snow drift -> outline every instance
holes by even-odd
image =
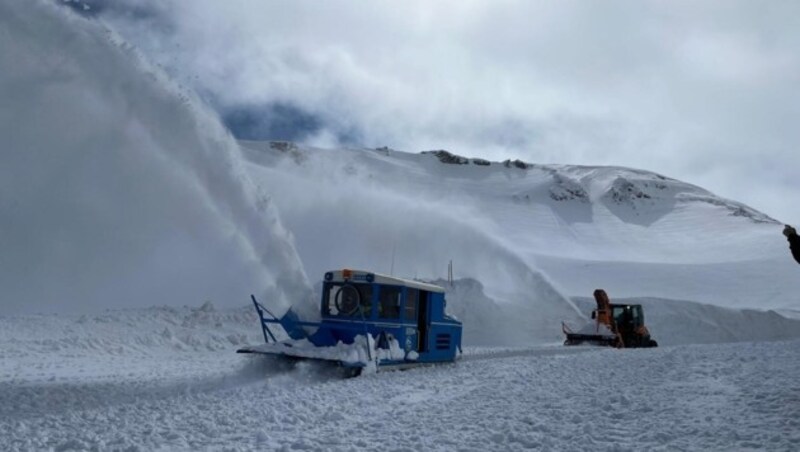
[[[256,190],[243,170],[237,144],[209,111],[147,64],[118,36],[47,1],[18,3],[5,1],[0,3],[0,169],[0,298],[4,313],[58,310],[71,311],[112,307],[191,303],[210,299],[222,305],[245,304],[250,292],[259,293],[279,310],[291,301],[308,301],[310,289],[288,232],[282,226],[269,195]]]

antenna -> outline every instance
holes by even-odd
[[[396,242],[393,242],[393,246],[390,271],[390,276],[393,276],[394,267],[396,248]]]
[[[452,258],[449,262],[448,267],[448,281],[451,287],[453,287],[453,263]]]

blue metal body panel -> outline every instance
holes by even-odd
[[[366,272],[345,270],[326,273],[320,305],[321,322],[302,322],[291,309],[279,319],[251,297],[260,318],[266,344],[277,343],[269,325],[279,324],[292,340],[307,339],[315,348],[333,347],[340,343],[352,344],[358,336],[370,336],[377,341],[376,350],[388,350],[393,341],[397,341],[392,359],[382,358],[377,360],[378,367],[387,366],[448,362],[455,360],[461,350],[462,323],[445,314],[445,293],[440,287]],[[241,350],[247,352],[294,355],[291,345],[287,340],[284,348],[278,347],[265,351]],[[340,362],[344,366],[364,366],[360,364]],[[402,358],[398,358],[397,345],[402,351]],[[314,332],[310,334],[306,331],[315,328]],[[309,359],[326,359],[313,356]]]

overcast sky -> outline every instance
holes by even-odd
[[[324,146],[386,146],[410,152],[443,148],[462,155],[500,160],[515,157],[529,162],[625,166],[650,170],[702,186],[719,195],[741,201],[783,222],[800,223],[800,126],[800,1],[643,2],[639,1],[405,1],[401,2],[193,0],[119,0],[94,4],[94,12],[185,85],[201,93],[239,137],[284,138]]]

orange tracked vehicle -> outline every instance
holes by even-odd
[[[649,331],[644,323],[644,316],[642,306],[638,304],[612,304],[604,290],[598,289],[593,292],[598,307],[592,312],[593,322],[576,332],[572,331],[567,325],[562,322],[562,330],[566,336],[565,345],[577,345],[586,344],[606,346],[612,346],[620,348],[657,347],[657,342],[651,338]]]

